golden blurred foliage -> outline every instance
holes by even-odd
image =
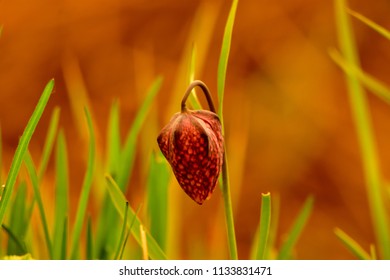
[[[296,247],[296,259],[347,259],[353,257],[334,235],[333,230],[336,225],[346,231],[367,249],[375,241],[365,191],[361,158],[345,86],[344,74],[329,58],[328,49],[338,46],[332,1],[286,0],[241,0],[238,6],[227,73],[224,110],[226,136],[239,257],[247,259],[259,219],[261,193],[279,194],[281,203],[278,240],[279,245],[307,196],[313,194],[315,198],[314,211]],[[32,155],[39,159],[53,106],[61,107],[61,123],[68,141],[72,193],[71,201],[76,204],[85,168],[84,129],[77,115],[87,102],[95,118],[100,153],[104,155],[108,113],[114,100],[119,99],[123,137],[129,128],[150,84],[159,75],[164,76],[164,83],[140,136],[136,163],[127,197],[136,205],[143,201],[148,163],[152,151],[157,149],[156,138],[160,130],[180,107],[180,99],[188,83],[187,79],[192,47],[196,48],[196,79],[201,79],[209,86],[216,102],[216,74],[224,27],[231,1],[213,0],[177,1],[173,0],[151,1],[132,0],[62,1],[0,1],[0,23],[3,27],[0,43],[0,122],[3,140],[4,179],[19,138],[45,84],[53,77],[56,81],[55,92],[30,144]],[[171,257],[182,258],[227,258],[226,237],[221,194],[218,187],[211,200],[200,207],[188,198],[173,180],[170,203],[174,204],[176,211],[171,217]],[[390,42],[360,22],[352,20],[363,69],[389,85]],[[390,178],[390,107],[373,95],[368,95],[383,175]],[[350,7],[385,27],[390,29],[390,2],[386,0],[349,0]],[[53,192],[52,166],[44,185],[49,197]]]

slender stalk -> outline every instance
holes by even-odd
[[[238,259],[237,247],[236,242],[234,223],[233,212],[231,200],[230,189],[230,184],[228,170],[228,165],[226,153],[226,149],[225,148],[222,170],[222,191],[224,203],[226,223],[227,229],[228,240],[230,256],[231,259],[236,260]]]

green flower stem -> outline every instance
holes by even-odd
[[[224,203],[227,230],[228,239],[230,258],[236,261],[238,258],[236,240],[235,233],[233,213],[230,191],[230,187],[228,171],[228,165],[226,153],[226,149],[225,149],[222,168],[222,191]]]

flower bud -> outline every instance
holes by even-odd
[[[223,162],[224,146],[220,120],[216,114],[210,111],[204,110],[200,110],[192,111],[182,107],[182,112],[175,114],[167,125],[161,131],[157,139],[158,144],[163,154],[170,164],[177,180],[182,189],[197,203],[201,204],[210,197],[215,187]]]

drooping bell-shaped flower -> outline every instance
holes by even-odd
[[[210,197],[214,189],[223,164],[224,142],[219,118],[213,111],[215,111],[210,95],[206,86],[202,81],[194,81],[190,85],[185,94],[182,103],[182,109],[180,113],[176,113],[165,127],[161,131],[157,139],[158,144],[163,154],[170,164],[177,180],[184,191],[197,203],[201,204]],[[206,95],[211,111],[203,110],[188,110],[185,105],[185,102],[192,89],[197,86],[201,86]]]

